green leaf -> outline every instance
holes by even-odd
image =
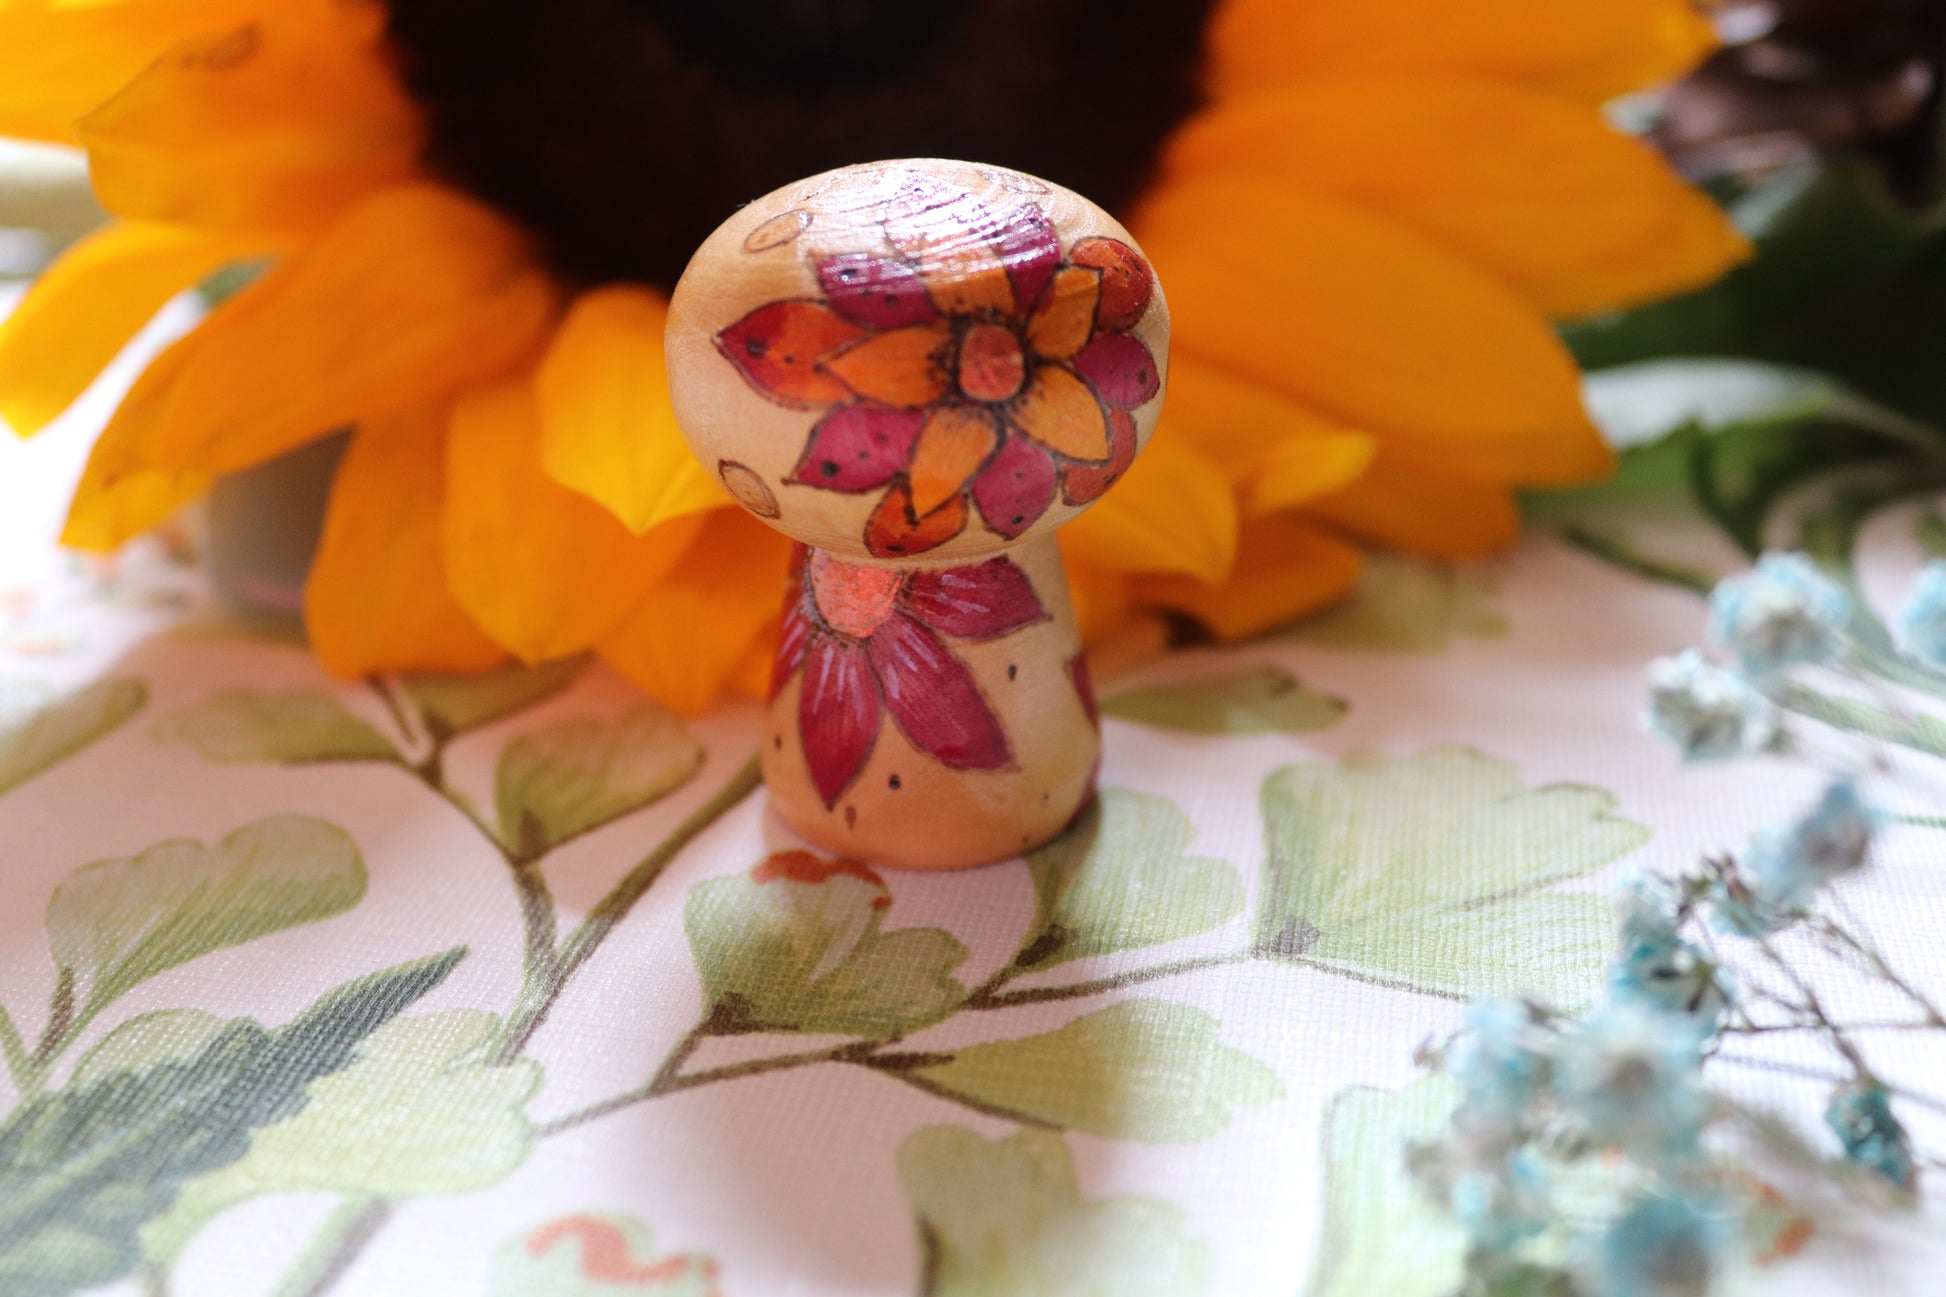
[[[154,733],[159,740],[192,745],[205,760],[223,764],[273,763],[294,765],[327,761],[396,758],[395,748],[381,733],[355,716],[328,694],[315,691],[265,692],[231,688],[157,721]]]
[[[920,1290],[928,1297],[1195,1297],[1207,1291],[1213,1262],[1209,1245],[1190,1234],[1184,1209],[1160,1199],[1131,1195],[1084,1201],[1071,1156],[1060,1136],[1031,1129],[990,1141],[962,1127],[941,1125],[920,1130],[904,1139],[897,1153],[898,1176],[916,1217],[924,1256],[925,1279]]]
[[[74,872],[55,890],[46,916],[50,947],[56,966],[88,986],[87,1004],[97,1009],[141,981],[207,953],[344,912],[357,903],[365,889],[365,868],[355,844],[345,830],[315,817],[283,815],[252,822],[211,847],[183,839],[154,846],[135,857],[94,863]]]
[[[663,707],[644,704],[613,718],[568,720],[516,738],[502,753],[496,775],[496,805],[502,837],[522,857],[532,859],[562,842],[650,804],[686,783],[702,765],[704,749],[681,721]]]
[[[85,748],[124,723],[147,702],[147,687],[136,679],[106,679],[65,696],[23,719],[0,728],[0,794],[10,790],[42,771]]]
[[[1317,1234],[1318,1246],[1304,1297],[1442,1297],[1460,1290],[1464,1238],[1462,1230],[1429,1203],[1405,1173],[1407,1145],[1439,1135],[1455,1099],[1453,1083],[1444,1074],[1432,1074],[1395,1093],[1358,1086],[1339,1091],[1328,1104],[1323,1125],[1323,1213]]]
[[[1206,735],[1253,735],[1302,732],[1329,727],[1343,717],[1348,705],[1341,699],[1309,691],[1287,670],[1265,664],[1209,679],[1129,691],[1107,699],[1101,708],[1105,714],[1155,727]]]
[[[196,1009],[169,1009],[142,1014],[117,1026],[84,1054],[74,1069],[67,1086],[73,1088],[97,1081],[115,1073],[141,1071],[164,1062],[185,1062],[193,1058],[215,1037],[231,1025],[227,1019]]]
[[[191,1056],[157,1062],[138,1071],[116,1072],[26,1104],[0,1128],[0,1291],[11,1297],[55,1297],[127,1275],[139,1260],[138,1233],[145,1222],[168,1210],[185,1181],[236,1161],[247,1153],[253,1131],[287,1118],[304,1106],[306,1085],[347,1065],[358,1043],[441,982],[465,952],[457,950],[363,978],[339,988],[283,1028],[268,1030],[251,1020],[233,1020]]]
[[[1564,785],[1526,789],[1515,766],[1464,747],[1443,747],[1400,759],[1373,753],[1283,767],[1267,776],[1261,794],[1267,841],[1266,876],[1256,939],[1263,954],[1427,992],[1458,996],[1536,992],[1558,1004],[1583,1004],[1597,986],[1608,951],[1611,922],[1602,896],[1541,891],[1555,883],[1590,873],[1640,847],[1650,835],[1646,827],[1613,815],[1614,797],[1598,788]]]
[[[1055,841],[1025,857],[1036,891],[1036,920],[1014,966],[1033,970],[1072,960],[1175,941],[1220,927],[1242,910],[1245,889],[1235,869],[1226,860],[1187,854],[1194,825],[1167,797],[1105,788],[1077,823]]]
[[[320,1190],[387,1198],[475,1191],[499,1182],[523,1164],[535,1135],[522,1109],[542,1083],[541,1066],[525,1058],[498,1064],[487,1057],[498,1040],[499,1019],[481,1010],[459,1009],[422,1017],[400,1017],[380,1027],[361,1044],[352,1063],[310,1084],[307,1104],[295,1116],[258,1130],[245,1157],[188,1185],[170,1212],[144,1232],[144,1250],[151,1258],[171,1259],[208,1220],[238,1202],[271,1191]]]
[[[902,1034],[950,1015],[965,1001],[967,990],[952,974],[968,956],[964,945],[938,928],[880,929],[891,898],[882,880],[868,868],[850,862],[822,860],[804,851],[774,856],[749,874],[710,880],[691,890],[683,918],[715,1032],[782,1031],[885,1037]]]
[[[552,661],[532,667],[516,664],[474,675],[421,674],[404,677],[400,683],[405,693],[418,707],[436,736],[442,737],[473,730],[556,695],[577,679],[587,665],[585,656]]]
[[[1913,539],[1927,559],[1946,559],[1946,516],[1942,516],[1936,508],[1929,508],[1913,522]]]
[[[631,1217],[605,1213],[584,1213],[557,1219],[503,1245],[495,1253],[488,1297],[719,1297],[716,1262],[697,1253],[660,1255],[650,1230]]]
[[[1501,638],[1507,633],[1507,622],[1491,603],[1498,590],[1498,579],[1488,570],[1476,567],[1459,567],[1383,552],[1368,554],[1358,591],[1348,602],[1298,623],[1290,635],[1307,643],[1342,649],[1424,655],[1444,653],[1460,638]]]
[[[1584,384],[1584,401],[1609,443],[1619,448],[1651,444],[1688,426],[1707,432],[1754,426],[1781,427],[1814,419],[1844,424],[1929,448],[1941,447],[1941,437],[1927,426],[1857,394],[1829,376],[1813,371],[1754,361],[1682,358],[1638,363],[1589,374]]]
[[[1187,1143],[1209,1138],[1229,1126],[1231,1108],[1265,1103],[1282,1096],[1282,1086],[1275,1074],[1251,1056],[1221,1043],[1219,1020],[1199,1008],[1142,998],[1116,1004],[1041,1035],[964,1047],[947,1061],[934,1063],[922,1055],[909,1074],[925,1087],[1000,1116],[1107,1137],[1157,1143]]]

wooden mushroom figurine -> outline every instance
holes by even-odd
[[[667,323],[667,364],[677,417],[693,451],[744,508],[795,540],[763,750],[764,776],[783,822],[816,845],[851,859],[916,868],[959,868],[1012,857],[1055,836],[1092,796],[1100,729],[1055,531],[1112,487],[1148,439],[1161,406],[1168,327],[1164,298],[1134,241],[1107,213],[1072,192],[1004,168],[928,159],[851,166],[790,185],[739,210],[700,247],[675,290]]]

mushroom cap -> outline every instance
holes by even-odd
[[[666,363],[676,417],[693,452],[743,507],[794,539],[854,560],[906,563],[963,562],[1067,523],[1119,480],[1155,428],[1167,374],[1168,311],[1160,287],[1129,233],[1103,210],[1073,192],[1010,169],[934,158],[859,164],[798,181],[741,208],[704,241],[673,292],[666,333]]]

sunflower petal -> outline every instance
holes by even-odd
[[[1106,415],[1094,391],[1060,364],[1044,364],[1036,370],[1025,391],[1010,405],[1011,422],[1046,447],[1071,459],[1100,462],[1110,457],[1111,447]]]
[[[1134,591],[1138,601],[1192,615],[1223,639],[1234,639],[1256,634],[1347,597],[1357,587],[1362,561],[1359,550],[1288,514],[1249,521],[1243,525],[1237,564],[1227,579],[1212,585],[1176,576],[1137,580]]]
[[[1306,511],[1363,540],[1429,557],[1455,561],[1477,558],[1503,550],[1518,538],[1520,518],[1513,496],[1505,486],[1468,477],[1430,471],[1381,451],[1369,470],[1343,490],[1306,503]]]
[[[105,206],[124,217],[231,231],[315,233],[365,194],[413,175],[422,146],[419,114],[388,65],[368,50],[327,5],[269,7],[250,21],[178,44],[79,123],[96,192]]]
[[[78,398],[123,347],[169,299],[231,261],[263,253],[269,248],[257,242],[147,224],[114,224],[79,241],[35,282],[13,313],[0,324],[0,414],[21,436],[37,432]]]
[[[790,543],[783,536],[737,509],[711,512],[680,562],[644,598],[638,607],[597,644],[600,655],[632,682],[684,714],[698,714],[715,700],[747,653],[773,621]]]
[[[1163,187],[1146,207],[1141,220],[1143,243],[1167,270],[1174,346],[1187,358],[1386,438],[1404,432],[1478,464],[1481,475],[1540,478],[1587,464],[1585,440],[1596,436],[1580,402],[1578,373],[1571,358],[1538,310],[1465,262],[1374,214],[1270,180],[1228,175]],[[1233,225],[1242,220],[1256,229],[1253,238],[1235,238]]]
[[[918,434],[908,470],[912,509],[921,516],[930,514],[949,499],[962,493],[971,477],[989,457],[1000,437],[992,418],[981,406],[944,406],[931,413]]]
[[[667,307],[654,293],[633,287],[611,286],[580,294],[569,309],[536,373],[536,391],[542,420],[542,466],[556,482],[601,503],[637,535],[666,520],[715,508],[724,502],[724,491],[690,452],[674,417],[661,347]]]
[[[638,538],[596,503],[555,483],[539,465],[539,410],[527,381],[523,378],[501,381],[466,393],[454,406],[447,444],[447,497],[443,529],[444,556],[452,588],[467,613],[495,640],[529,663],[587,649],[619,623],[672,567],[700,527],[700,515],[673,520]]]
[[[1193,357],[1178,353],[1171,356],[1168,396],[1159,427],[1170,437],[1182,437],[1240,487],[1248,485],[1266,458],[1287,437],[1363,435],[1341,423],[1327,419],[1262,382],[1233,377]]]
[[[1356,3],[1226,0],[1209,32],[1210,83],[1217,99],[1335,73],[1378,74],[1450,73],[1512,80],[1592,104],[1676,78],[1714,48],[1715,38],[1701,7],[1689,0],[1480,0],[1474,3],[1427,3],[1423,0],[1360,0]]]
[[[1378,447],[1373,438],[1356,432],[1297,433],[1280,441],[1264,456],[1243,493],[1244,512],[1251,516],[1277,512],[1345,488],[1357,481],[1371,466]]]
[[[1237,507],[1231,488],[1214,466],[1178,438],[1155,438],[1118,486],[1062,531],[1064,543],[1080,562],[1109,570],[1132,573],[1179,573],[1212,582],[1224,579],[1236,557]]]
[[[1748,254],[1748,245],[1717,205],[1681,180],[1649,147],[1610,128],[1597,113],[1530,90],[1481,82],[1417,77],[1326,80],[1220,105],[1186,127],[1171,144],[1168,167],[1176,175],[1253,173],[1336,194],[1369,208],[1486,267],[1549,313],[1566,316],[1623,306],[1704,284]]]
[[[525,242],[499,218],[470,200],[434,185],[414,185],[384,192],[357,207],[318,241],[225,302],[195,331],[196,349],[169,392],[161,419],[123,467],[189,467],[208,472],[232,471],[274,456],[331,430],[434,403],[468,382],[503,368],[531,349],[553,313],[554,295],[545,276],[528,262]]]
[[[933,632],[905,613],[896,613],[867,639],[865,649],[880,683],[886,707],[912,745],[954,770],[997,770],[1012,766],[1014,758],[1005,730],[980,691],[969,669]]]
[[[67,144],[79,144],[75,123],[131,80],[170,46],[197,35],[228,29],[263,11],[263,0],[106,0],[89,4],[53,3],[48,0],[11,0],[0,6],[0,50],[6,50],[6,75],[0,78],[0,135]]]
[[[198,341],[193,333],[167,347],[138,378],[95,443],[71,501],[61,540],[65,546],[96,552],[112,551],[133,537],[156,526],[208,489],[212,479],[206,474],[160,470],[120,471],[116,466],[123,458],[126,443],[141,438],[159,417],[160,407]]]
[[[943,325],[930,324],[910,326],[871,335],[820,362],[818,368],[858,396],[898,408],[920,408],[941,399],[949,388],[945,354],[951,336]]]
[[[833,806],[857,776],[874,747],[881,722],[880,692],[866,650],[856,643],[828,635],[813,636],[806,656],[799,710],[800,737],[813,782],[828,809]]]
[[[445,412],[437,407],[428,407],[364,425],[356,431],[334,477],[321,540],[305,591],[305,623],[310,642],[326,671],[348,679],[397,670],[478,671],[505,659],[505,652],[473,624],[449,590],[441,545],[441,510],[444,499]]]

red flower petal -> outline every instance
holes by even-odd
[[[1110,459],[1099,465],[1071,463],[1064,468],[1062,477],[1063,499],[1070,505],[1088,504],[1099,498],[1126,472],[1136,456],[1136,433],[1132,417],[1125,409],[1110,409],[1108,421],[1111,447]]]
[[[954,770],[997,770],[1012,766],[1013,757],[1004,729],[982,695],[968,668],[929,630],[909,615],[897,614],[869,638],[864,645],[883,689],[884,703],[903,733],[916,747]]]
[[[834,403],[849,398],[850,391],[836,377],[818,369],[819,363],[839,348],[860,338],[865,331],[841,318],[820,303],[803,301],[778,301],[757,308],[715,336],[717,348],[756,390],[778,403],[802,408]]]
[[[933,320],[938,315],[915,268],[903,261],[861,252],[825,258],[818,266],[818,277],[832,309],[846,320],[873,329],[889,329]]]
[[[1101,297],[1097,319],[1099,327],[1110,331],[1131,328],[1145,312],[1153,294],[1154,282],[1152,272],[1140,254],[1126,244],[1112,238],[1093,237],[1077,241],[1070,253],[1071,263],[1099,270],[1102,276]]]
[[[915,516],[910,489],[903,483],[890,488],[867,522],[865,538],[869,552],[880,558],[905,557],[925,552],[956,536],[965,528],[967,510],[964,495],[953,495],[923,517]]]
[[[1152,354],[1141,340],[1127,333],[1101,333],[1075,356],[1070,363],[1075,372],[1109,405],[1130,409],[1140,406],[1154,397],[1160,389],[1160,377]]]
[[[1046,618],[1047,614],[1029,578],[1010,560],[1003,557],[961,567],[923,570],[908,576],[901,600],[907,610],[923,624],[946,635],[965,639],[984,640],[996,638]]]
[[[829,809],[858,775],[874,745],[881,719],[880,691],[865,647],[827,634],[812,635],[806,659],[799,721],[802,744],[815,786]]]
[[[804,452],[787,481],[839,492],[861,492],[881,487],[909,461],[916,436],[926,417],[924,410],[897,410],[856,403],[834,409],[814,426]]]
[[[773,662],[772,674],[768,697],[773,700],[804,661],[811,625],[804,606],[805,596],[800,580],[793,578],[789,585],[782,616],[781,632]]]
[[[1011,436],[973,482],[972,496],[983,518],[995,533],[1013,540],[1034,524],[1053,502],[1056,486],[1056,468],[1050,456],[1023,436]]]
[[[1060,260],[1060,249],[1057,235],[1047,216],[1037,207],[1023,199],[1022,205],[1009,215],[1005,224],[991,239],[1006,268],[1013,285],[1017,313],[1024,316],[1030,312],[1054,274]]]
[[[1100,730],[1100,712],[1092,681],[1091,669],[1085,653],[1078,653],[1067,661],[1067,671],[1090,721],[1096,729]]]

